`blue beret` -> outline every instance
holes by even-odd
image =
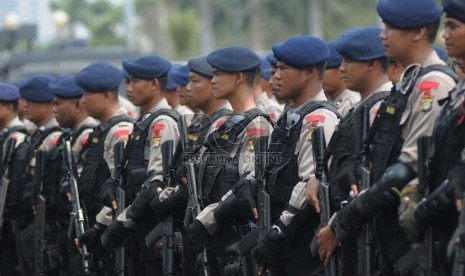
[[[442,3],[446,17],[449,17],[454,18],[462,22],[465,22],[465,2],[462,0],[443,0]]]
[[[275,57],[273,53],[271,53],[267,55],[266,58],[270,63],[272,67],[276,67],[277,63],[277,59]]]
[[[409,29],[423,27],[440,19],[442,12],[435,0],[379,0],[377,4],[377,12],[384,22],[395,27],[403,29]]]
[[[122,72],[117,68],[110,64],[106,62],[98,62],[90,65],[81,70],[74,78],[75,83],[83,90],[87,92],[98,93],[102,93],[114,90],[118,88],[123,79]]]
[[[266,57],[262,59],[260,67],[260,73],[262,78],[266,80],[269,80],[271,76],[271,65],[267,58]]]
[[[382,41],[379,36],[382,30],[376,27],[364,27],[352,29],[344,33],[337,39],[335,47],[338,52],[344,57],[359,61],[365,61],[380,58],[385,56],[385,51],[382,44]]]
[[[141,78],[147,79],[151,79],[160,77],[166,75],[171,68],[172,65],[171,62],[159,56],[145,56],[132,60],[124,60],[122,63],[123,68],[131,75]]]
[[[213,68],[215,68],[225,72],[238,72],[251,71],[256,69],[260,64],[261,60],[254,52],[249,49],[242,47],[236,46],[234,47],[230,47],[217,50],[211,53],[207,56],[207,60]]]
[[[45,75],[36,75],[19,83],[19,90],[22,98],[30,101],[37,102],[52,102],[54,98],[53,94],[49,91],[49,83],[55,79],[51,76]]]
[[[327,43],[327,44],[330,51],[330,55],[328,59],[327,60],[326,68],[330,69],[334,68],[338,68],[342,62],[342,57],[335,47],[338,41],[334,40]]]
[[[168,73],[167,78],[167,83],[165,87],[165,91],[176,91],[179,84],[174,80],[172,75],[172,71],[177,70],[175,69],[181,66],[180,64],[173,64],[171,68]]]
[[[303,68],[310,67],[321,62],[326,60],[330,56],[330,52],[326,43],[326,42],[319,38],[307,35],[298,35],[288,39],[281,44],[274,44],[272,48],[274,55],[278,61],[282,61],[291,66],[298,68]]]
[[[82,96],[82,92],[80,87],[76,85],[74,81],[74,77],[73,75],[69,75],[57,79],[49,83],[49,88],[51,92],[55,97],[63,99],[74,99],[81,98]]]
[[[208,78],[212,78],[213,76],[213,69],[209,63],[208,62],[206,57],[195,57],[197,58],[193,58],[188,61],[188,65],[190,69],[191,72],[194,72],[202,75]]]
[[[173,70],[170,71],[170,75],[171,74],[174,81],[178,84],[183,87],[186,87],[189,82],[189,70],[190,70],[188,65],[183,65],[179,67],[178,67]]]
[[[129,77],[129,74],[124,68],[121,70],[123,78],[125,79]]]
[[[433,47],[436,53],[439,57],[442,60],[446,62],[448,58],[447,53],[442,49],[435,45],[433,45]]]
[[[11,102],[16,101],[20,98],[20,94],[19,91],[17,87],[11,84],[0,83],[0,102]]]

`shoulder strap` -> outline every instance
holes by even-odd
[[[71,145],[75,145],[74,144],[79,136],[86,130],[90,129],[94,129],[95,125],[85,124],[81,126],[76,130],[71,133]]]
[[[33,149],[35,150],[36,149],[40,146],[45,139],[49,135],[54,132],[59,131],[63,131],[63,129],[58,126],[54,126],[52,127],[51,127],[42,131],[41,132],[39,137],[37,140],[33,141],[32,148]]]
[[[179,121],[180,115],[175,111],[171,109],[165,108],[161,109],[160,109],[152,113],[138,124],[138,127],[142,129],[145,129],[149,127],[153,120],[159,116],[164,115],[168,116],[172,118],[177,122]]]
[[[372,107],[380,101],[384,100],[390,93],[390,91],[381,91],[383,92],[378,92],[369,97],[363,104],[364,105],[371,109]]]
[[[26,127],[21,125],[16,125],[18,126],[14,126],[10,128],[9,127],[7,132],[10,133],[8,134],[15,132],[20,132],[24,134],[28,134],[27,128]]]
[[[448,66],[439,64],[436,64],[422,68],[418,77],[418,78],[427,74],[433,71],[437,71],[447,75],[451,77],[456,83],[459,81],[457,76],[455,72]]]
[[[338,118],[341,118],[341,116],[338,112],[334,104],[328,101],[312,101],[305,104],[299,111],[295,112],[300,115],[299,121],[303,121],[304,116],[316,110],[321,108],[326,109],[334,113],[335,113]]]

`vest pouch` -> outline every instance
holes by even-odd
[[[223,172],[224,178],[223,176],[224,181],[221,181],[221,189],[220,194],[221,192],[221,197],[234,187],[234,185],[238,182],[240,178],[238,169],[238,165],[235,163],[229,163],[224,166],[224,174]]]
[[[202,188],[203,192],[204,206],[214,202],[218,202],[221,198],[222,194],[221,195],[219,187],[215,187],[215,183],[221,183],[222,179],[222,170],[223,166],[220,164],[216,165],[207,165],[205,169],[203,174],[202,181],[203,186]]]
[[[297,161],[295,157],[290,158],[286,158],[287,160],[280,165],[274,166],[269,170],[267,172],[268,176],[266,180],[267,185],[269,189],[270,196],[274,198],[278,201],[281,206],[286,206],[291,196],[294,186],[301,180],[297,177],[298,175],[298,170]],[[295,171],[290,173],[290,170]]]
[[[147,178],[147,168],[145,167],[136,167],[134,168],[128,169],[126,181],[125,185],[126,189],[126,196],[127,204],[129,204],[134,200],[135,196],[140,190],[142,185]]]

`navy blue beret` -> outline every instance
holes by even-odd
[[[267,58],[266,57],[262,59],[260,67],[260,73],[262,78],[266,80],[269,80],[271,76],[271,65]]]
[[[106,62],[98,62],[90,65],[81,70],[74,78],[75,83],[83,90],[87,92],[96,93],[102,93],[114,90],[118,88],[123,79],[122,72],[117,68],[110,64]]]
[[[338,52],[344,57],[354,60],[361,61],[365,61],[380,58],[385,56],[385,51],[382,44],[382,41],[379,36],[382,30],[376,27],[364,27],[352,29],[344,33],[337,39],[335,47]]]
[[[173,70],[170,71],[170,75],[171,74],[174,81],[178,84],[183,87],[186,87],[189,82],[189,66],[187,65],[183,65],[179,67],[178,67]]]
[[[49,83],[49,88],[51,92],[55,97],[63,99],[74,99],[81,98],[82,96],[82,91],[80,87],[76,85],[74,81],[74,77],[73,75],[69,75],[57,79]]]
[[[270,63],[272,67],[276,67],[277,63],[277,59],[275,57],[273,53],[271,53],[267,55],[266,58]]]
[[[211,53],[207,56],[207,60],[213,68],[215,68],[225,72],[238,72],[251,71],[256,69],[260,64],[261,60],[252,50],[238,46],[230,47],[217,50]]]
[[[379,0],[377,4],[377,12],[384,22],[395,27],[407,29],[423,27],[440,19],[442,12],[435,0]]]
[[[436,53],[439,57],[442,60],[446,62],[448,58],[447,53],[442,49],[435,45],[433,45],[433,47]]]
[[[131,75],[141,78],[147,79],[151,79],[160,77],[166,75],[171,68],[172,65],[171,62],[162,57],[158,56],[144,56],[136,59],[130,60],[124,60],[122,63],[123,68]]]
[[[319,38],[307,35],[298,35],[288,39],[280,44],[274,44],[272,48],[274,55],[278,61],[282,61],[291,66],[298,68],[307,68],[324,61],[330,56],[330,52],[326,43],[326,42]]]
[[[125,79],[129,77],[129,74],[124,68],[121,70],[123,78]]]
[[[49,83],[55,79],[53,77],[46,75],[36,75],[19,83],[19,89],[21,97],[27,100],[35,102],[52,102],[54,98],[53,94],[50,91],[49,87]]]
[[[330,55],[327,61],[326,67],[327,69],[338,68],[342,62],[342,58],[341,54],[337,51],[335,47],[338,41],[334,40],[329,42],[328,41],[327,45],[330,51]]]
[[[194,58],[193,58],[188,61],[188,65],[190,69],[191,72],[194,72],[202,75],[208,78],[212,78],[213,76],[213,69],[209,63],[208,62],[206,57],[196,57]]]
[[[19,91],[17,87],[11,84],[0,83],[0,102],[11,102],[16,101],[20,98],[20,94]]]
[[[462,22],[465,22],[465,2],[462,0],[443,0],[442,3],[446,17],[449,17],[454,18]]]
[[[168,73],[167,78],[167,83],[165,87],[165,91],[176,91],[179,85],[173,78],[172,72],[181,66],[180,64],[173,64],[171,68]]]

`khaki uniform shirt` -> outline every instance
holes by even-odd
[[[256,106],[263,112],[269,115],[273,123],[276,123],[281,115],[282,115],[283,109],[278,103],[268,98],[267,94],[264,91],[256,100]]]
[[[16,141],[15,149],[19,145],[25,140],[26,134],[23,133],[18,131],[17,131],[10,133],[9,138],[15,139]],[[8,129],[15,127],[21,126],[25,127],[25,124],[16,116],[8,123],[6,129],[2,130],[3,131],[8,131]]]
[[[340,115],[344,118],[351,109],[359,102],[360,102],[361,98],[359,93],[346,89],[339,96],[336,100],[332,101],[335,105]]]

